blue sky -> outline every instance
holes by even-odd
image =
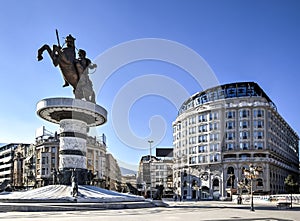
[[[300,81],[300,12],[300,2],[296,0],[253,0],[249,1],[229,0],[225,1],[215,0],[180,1],[172,0],[157,1],[125,0],[89,1],[22,1],[1,1],[0,18],[0,50],[1,78],[0,143],[20,142],[33,143],[36,129],[44,124],[48,130],[55,131],[58,127],[39,118],[35,112],[37,101],[49,97],[73,97],[71,88],[62,88],[63,81],[59,69],[53,66],[48,55],[44,54],[44,60],[40,62],[36,61],[37,49],[46,43],[50,45],[56,44],[55,28],[59,30],[60,41],[70,33],[76,38],[76,47],[87,50],[87,56],[98,64],[98,68],[92,77],[95,87],[100,80],[104,82],[100,88],[96,88],[97,102],[108,110],[108,123],[94,131],[95,135],[106,134],[108,149],[117,159],[129,166],[137,165],[141,156],[149,153],[147,140],[154,139],[154,146],[172,146],[172,124],[177,114],[177,108],[173,100],[166,97],[164,93],[180,91],[171,84],[165,84],[164,91],[159,93],[163,81],[176,82],[191,95],[206,88],[195,80],[193,73],[171,62],[147,58],[128,62],[118,66],[106,79],[101,78],[106,67],[114,64],[119,57],[126,57],[137,48],[131,48],[103,64],[103,56],[129,42],[134,42],[140,39],[158,39],[173,42],[197,53],[209,66],[220,84],[241,81],[255,81],[261,86],[277,106],[279,112],[299,135],[300,128],[299,110],[300,106],[298,85]],[[120,139],[120,132],[116,131],[118,121],[113,121],[123,106],[113,103],[120,100],[124,91],[129,90],[126,86],[137,83],[138,79],[142,79],[142,84],[134,89],[136,98],[126,111],[128,118],[126,127],[141,140],[146,141],[137,147],[128,145],[128,141]],[[155,115],[161,115],[161,118],[154,117],[152,130],[163,132],[161,139],[155,140],[152,136],[148,121]],[[147,76],[158,81],[157,87],[147,80]],[[164,120],[167,131],[162,130]],[[169,55],[177,57],[177,53]],[[154,51],[160,47],[154,47]],[[188,58],[183,62],[189,62]],[[118,109],[114,113],[113,108]]]

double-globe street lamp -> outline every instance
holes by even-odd
[[[253,196],[253,181],[256,180],[262,171],[262,168],[259,166],[255,167],[255,166],[252,165],[254,164],[250,164],[249,167],[249,169],[245,169],[243,170],[245,178],[249,180],[250,180],[250,185],[251,201],[251,209],[249,210],[254,211],[255,211],[254,207]]]
[[[149,163],[149,167],[150,181],[150,197],[152,200],[152,181],[151,168],[152,154],[152,149],[151,151],[152,145],[152,143],[155,141],[151,140],[148,140],[148,142],[150,146],[150,152]]]

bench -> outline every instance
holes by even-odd
[[[287,202],[278,202],[277,204],[277,208],[280,209],[286,209],[291,207],[291,203]]]

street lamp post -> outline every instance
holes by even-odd
[[[148,140],[148,142],[150,146],[150,152],[149,167],[150,181],[150,197],[152,200],[152,183],[151,168],[152,155],[152,151],[151,151],[153,140]]]
[[[255,211],[254,207],[253,194],[253,182],[259,175],[262,170],[262,168],[260,167],[254,167],[251,163],[249,166],[249,169],[244,169],[244,174],[247,179],[250,179],[250,185],[251,201],[251,209],[249,210],[254,211]]]

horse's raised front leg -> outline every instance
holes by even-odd
[[[50,47],[48,47],[50,46],[46,44],[44,45],[39,49],[38,50],[38,54],[37,58],[39,62],[41,59],[42,61],[43,57],[42,55],[45,50],[47,50],[52,60],[52,51]]]

